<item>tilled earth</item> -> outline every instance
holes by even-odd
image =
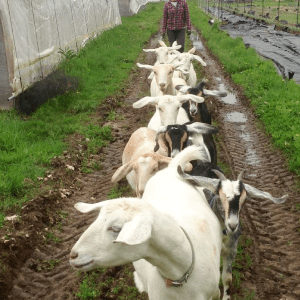
[[[146,126],[154,110],[153,106],[137,110],[132,109],[132,103],[148,94],[149,88],[147,81],[148,72],[142,69],[134,69],[130,77],[130,83],[122,95],[109,98],[105,103],[92,117],[100,126],[111,125],[113,129],[114,140],[106,147],[85,159],[87,141],[81,136],[75,135],[69,138],[69,150],[53,160],[51,169],[44,178],[40,194],[23,207],[19,218],[4,227],[0,233],[0,298],[17,300],[28,299],[79,299],[76,295],[82,276],[71,269],[68,263],[68,257],[70,250],[88,225],[95,219],[96,213],[81,214],[74,209],[74,204],[79,201],[92,203],[107,199],[112,190],[111,177],[121,163],[122,152],[131,134],[141,126]],[[290,195],[284,205],[276,205],[271,202],[252,199],[246,203],[241,217],[243,234],[249,241],[246,251],[251,259],[240,266],[242,283],[232,287],[231,293],[244,300],[248,290],[255,291],[255,296],[246,299],[277,300],[300,299],[300,265],[299,261],[300,233],[300,196],[295,183],[296,176],[288,170],[284,156],[272,146],[270,139],[257,119],[241,89],[230,81],[230,76],[226,75],[217,60],[204,45],[203,51],[197,53],[209,64],[204,70],[209,89],[219,89],[221,84],[236,97],[233,102],[209,97],[207,101],[211,113],[220,130],[217,136],[219,148],[218,159],[229,166],[229,177],[234,178],[245,168],[244,181],[275,196]],[[106,270],[101,276],[103,282],[108,275],[116,279],[124,277],[124,266]],[[142,52],[138,60],[140,63],[154,64],[155,56]],[[83,173],[84,165],[92,165],[96,163],[100,164],[102,168],[91,173]],[[121,299],[122,290],[118,293],[109,293],[109,287],[106,295],[97,299]],[[113,107],[117,114],[117,119],[112,122],[105,119]],[[157,48],[157,37],[153,37],[145,48]],[[126,180],[117,185],[124,188],[124,195],[133,195],[126,187]],[[146,295],[139,295],[134,299],[147,299]],[[134,286],[133,280],[129,279],[128,286]]]

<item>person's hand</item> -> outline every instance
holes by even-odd
[[[191,33],[191,31],[189,30],[187,30],[187,35],[190,35]]]

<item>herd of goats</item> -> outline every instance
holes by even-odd
[[[219,129],[211,125],[211,117],[204,101],[206,96],[225,97],[228,93],[204,89],[206,81],[198,83],[192,61],[195,60],[206,66],[205,62],[195,52],[195,48],[183,53],[178,52],[181,46],[175,43],[169,48],[163,41],[159,41],[160,47],[153,49],[144,49],[144,52],[155,52],[157,60],[154,66],[137,64],[141,68],[152,71],[149,76],[151,96],[143,98],[132,104],[134,108],[140,108],[152,103],[156,109],[147,127],[142,127],[133,132],[123,151],[122,165],[113,175],[112,182],[116,183],[125,176],[138,197],[112,199],[92,204],[80,202],[75,204],[75,208],[83,213],[94,211],[100,212],[97,218],[83,234],[70,252],[70,263],[75,269],[86,271],[99,267],[109,268],[133,262],[135,284],[140,292],[147,292],[150,300],[207,300],[220,299],[221,295],[219,287],[220,276],[222,277],[223,293],[223,300],[230,299],[229,288],[232,281],[232,265],[236,255],[239,236],[241,235],[240,212],[247,198],[269,199],[275,203],[282,203],[287,199],[287,195],[277,198],[242,181],[243,171],[236,180],[227,179],[217,163],[217,152],[213,136]],[[222,258],[222,274],[220,271]]]

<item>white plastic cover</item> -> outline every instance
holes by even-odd
[[[6,56],[9,74],[9,81],[15,96],[24,90],[34,82],[42,79],[52,71],[62,58],[62,55],[58,53],[61,48],[64,52],[69,49],[76,52],[80,47],[84,46],[87,40],[94,37],[98,34],[121,23],[118,5],[118,0],[0,0],[0,10],[5,42]]]
[[[165,0],[131,0],[130,3],[130,9],[135,15],[138,12],[141,6],[147,4],[149,2],[154,2],[167,1]]]

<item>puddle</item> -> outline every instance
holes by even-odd
[[[247,120],[247,116],[246,118],[245,114],[238,112],[229,112],[231,113],[227,113],[226,116],[227,121],[237,123],[245,123]]]
[[[254,140],[252,139],[250,134],[248,133],[242,133],[241,135],[240,133],[240,137],[243,141],[248,142],[250,142]]]
[[[231,104],[232,105],[237,104],[237,100],[235,95],[231,93],[228,93],[226,97],[221,97],[220,100],[225,103],[227,104]],[[219,86],[219,91],[223,92],[227,92],[223,83],[222,82]]]
[[[257,155],[255,150],[252,148],[248,148],[246,151],[246,162],[247,164],[257,166],[261,164],[261,160],[260,159]]]
[[[193,45],[196,49],[197,50],[201,51],[202,50],[204,49],[202,42],[199,40],[199,36],[193,33],[190,36],[190,40],[192,41]]]

